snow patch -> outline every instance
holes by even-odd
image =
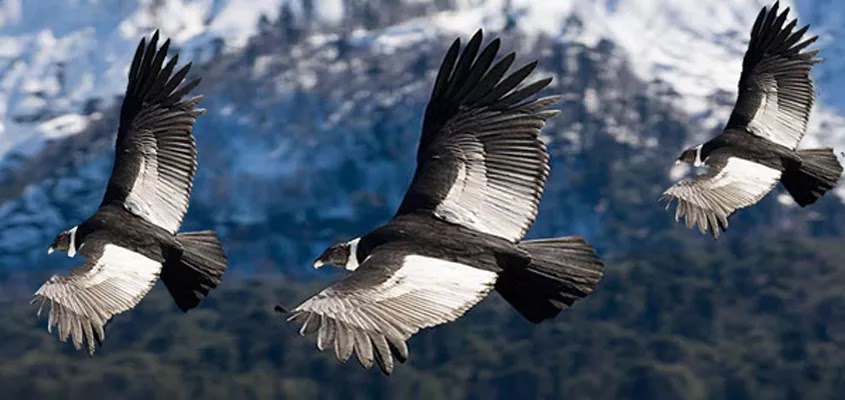
[[[88,120],[86,117],[79,114],[66,114],[47,121],[39,125],[39,130],[43,133],[45,138],[54,139],[75,134],[80,132],[88,125]]]
[[[84,127],[85,111],[92,101],[112,102],[121,96],[126,84],[126,74],[137,44],[142,36],[149,36],[154,29],[160,29],[163,36],[172,40],[172,48],[178,48],[184,61],[201,61],[215,45],[215,39],[224,40],[223,49],[239,49],[256,33],[260,15],[275,18],[283,1],[297,3],[301,0],[135,0],[116,2],[104,2],[97,0],[43,0],[28,2],[21,0],[0,0],[0,158],[13,149],[22,147],[35,148],[43,139],[77,133]],[[340,0],[331,0],[332,9],[326,8],[326,19],[338,18]]]

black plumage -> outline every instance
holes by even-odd
[[[702,233],[709,231],[716,239],[728,226],[728,217],[737,210],[755,204],[781,182],[799,205],[804,206],[811,204],[836,185],[842,173],[842,167],[831,149],[796,150],[805,133],[815,96],[810,72],[813,65],[820,61],[816,56],[817,50],[806,51],[807,47],[816,41],[816,36],[805,38],[808,25],[796,30],[797,19],[786,23],[789,8],[778,14],[779,5],[776,1],[772,7],[763,7],[754,24],[748,48],[743,60],[743,70],[740,78],[736,105],[722,134],[704,144],[685,150],[677,161],[709,166],[710,170],[691,181],[680,182],[667,190],[661,198],[669,203],[677,199],[676,220],[684,218],[688,227],[697,226]]]
[[[60,234],[49,249],[65,251],[72,257],[77,251],[87,258],[85,264],[72,270],[68,276],[54,276],[37,291],[32,302],[50,303],[48,330],[57,325],[62,340],[72,337],[76,349],[86,345],[91,354],[104,337],[104,327],[111,317],[134,307],[149,290],[160,276],[180,308],[185,311],[196,306],[221,280],[227,261],[215,232],[177,233],[187,208],[197,164],[194,139],[191,133],[194,120],[205,111],[196,107],[202,96],[186,97],[200,80],[183,83],[191,64],[174,71],[179,59],[177,55],[164,64],[170,40],[157,47],[159,35],[157,30],[148,44],[143,38],[137,49],[129,71],[127,90],[121,109],[113,170],[102,202],[95,214],[79,225]]]
[[[425,114],[413,180],[395,216],[388,223],[355,240],[330,246],[315,262],[315,268],[327,263],[353,270],[344,280],[332,285],[293,309],[291,319],[301,323],[301,334],[315,334],[319,349],[333,348],[338,360],[345,361],[354,353],[365,368],[376,364],[389,375],[396,360],[403,362],[409,357],[405,341],[419,330],[455,320],[495,289],[528,320],[536,323],[555,316],[562,310],[593,291],[602,275],[603,265],[589,244],[576,237],[520,242],[533,222],[549,171],[547,149],[539,137],[541,128],[557,111],[547,109],[558,97],[534,98],[550,82],[550,78],[522,85],[537,65],[536,61],[507,74],[516,56],[512,53],[494,63],[501,42],[497,39],[482,48],[482,35],[480,30],[461,51],[459,39],[451,45],[440,67]]]
[[[174,56],[167,64],[163,64],[169,45],[169,39],[157,50],[158,32],[155,32],[148,46],[143,39],[139,44],[130,68],[126,94],[121,108],[114,166],[101,206],[112,204],[120,205],[171,233],[175,233],[187,209],[194,175],[197,167],[195,143],[191,133],[195,118],[206,111],[195,107],[203,97],[195,96],[185,99],[186,95],[199,84],[199,78],[182,85],[191,66],[190,62],[173,74],[179,56]]]

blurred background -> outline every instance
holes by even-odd
[[[75,398],[170,399],[347,398],[796,399],[840,397],[845,384],[845,185],[806,210],[798,208],[780,187],[758,205],[734,215],[729,232],[717,242],[677,223],[657,200],[663,190],[689,171],[671,166],[683,148],[716,134],[730,115],[750,27],[764,0],[266,0],[1,0],[0,11],[0,398]],[[468,38],[478,28],[503,39],[503,52],[516,51],[520,61],[540,60],[538,76],[555,77],[546,94],[563,93],[562,112],[545,130],[553,169],[530,238],[580,234],[595,244],[606,263],[606,275],[597,292],[549,323],[530,325],[495,294],[454,324],[423,332],[409,341],[411,358],[388,379],[353,362],[340,365],[271,310],[277,302],[290,307],[343,273],[311,268],[311,262],[326,245],[362,234],[391,218],[411,178],[422,115],[440,60],[454,37]],[[98,206],[111,169],[119,103],[135,45],[159,27],[183,60],[192,60],[208,112],[195,125],[200,165],[184,230],[218,229],[231,262],[223,284],[197,310],[182,315],[159,284],[137,309],[116,317],[108,327],[104,347],[91,359],[47,333],[29,297],[46,278],[82,262],[45,253],[55,234],[86,219]],[[842,37],[845,4],[832,0],[798,0],[787,2],[819,38],[824,63],[813,69],[819,96],[804,145],[845,148],[845,46]]]

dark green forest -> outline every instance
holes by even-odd
[[[796,240],[766,235],[730,241],[680,241],[669,236],[651,239],[665,243],[661,252],[646,252],[608,261],[607,274],[598,291],[552,321],[535,326],[526,322],[495,294],[455,323],[424,331],[409,341],[410,360],[387,378],[376,370],[363,370],[354,359],[339,365],[329,352],[320,353],[311,339],[302,338],[272,306],[278,303],[290,307],[319,288],[324,282],[298,283],[277,276],[227,281],[199,308],[183,316],[160,285],[136,309],[115,318],[107,327],[105,345],[91,358],[45,332],[46,318],[36,319],[37,306],[28,304],[25,296],[14,293],[2,294],[0,398],[250,399],[267,398],[455,398],[488,399],[538,398],[605,399],[635,398],[658,399],[809,399],[839,398],[845,383],[845,272],[840,266],[845,253],[841,239]]]

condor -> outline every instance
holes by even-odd
[[[780,182],[801,207],[812,204],[837,184],[843,170],[831,148],[796,150],[805,133],[815,94],[810,74],[811,67],[820,60],[816,58],[817,50],[804,51],[818,37],[803,38],[809,26],[795,30],[797,19],[786,24],[789,8],[778,14],[778,2],[761,10],[751,31],[751,39],[744,58],[736,105],[723,132],[712,140],[684,151],[676,161],[709,167],[709,171],[690,181],[681,181],[665,191],[661,199],[670,204],[677,199],[675,219],[685,218],[687,228],[697,227],[703,233],[710,231],[715,239],[728,228],[728,217],[737,210],[757,203]]]
[[[60,340],[65,341],[70,335],[77,350],[86,345],[91,355],[104,338],[104,326],[113,316],[135,307],[160,277],[180,308],[185,311],[195,307],[221,280],[227,261],[215,231],[177,233],[187,210],[197,164],[195,144],[191,131],[195,118],[205,111],[196,107],[202,96],[185,97],[199,84],[199,79],[182,84],[190,69],[190,63],[177,70],[178,55],[164,63],[170,40],[157,49],[158,35],[156,30],[148,44],[142,38],[130,67],[126,93],[120,112],[120,124],[117,135],[113,170],[101,206],[88,220],[59,234],[48,251],[62,250],[72,257],[78,252],[87,258],[84,264],[72,270],[68,276],[53,276],[36,292],[33,302],[50,305],[48,330],[57,325]]]
[[[477,32],[461,52],[459,39],[453,43],[440,67],[424,117],[415,175],[395,217],[383,226],[356,239],[329,247],[315,262],[315,268],[329,263],[352,271],[344,280],[332,285],[292,310],[291,319],[301,324],[301,334],[316,334],[318,349],[333,349],[340,362],[349,359],[354,351],[364,368],[376,363],[386,375],[392,372],[395,359],[403,363],[409,357],[406,341],[419,330],[456,320],[495,289],[529,321],[537,323],[556,316],[561,310],[593,292],[603,273],[603,265],[591,247],[579,237],[521,241],[535,218],[549,171],[547,150],[539,135],[547,120],[559,112],[547,109],[560,97],[534,98],[552,79],[544,79],[519,87],[537,66],[536,61],[507,74],[516,56],[512,52],[494,63],[501,42],[497,38],[481,49],[482,31]]]

